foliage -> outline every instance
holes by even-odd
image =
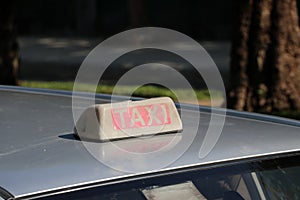
[[[190,90],[186,89],[177,89],[173,91],[163,87],[159,87],[150,85],[147,85],[139,87],[134,91],[135,86],[119,86],[114,90],[114,86],[108,85],[99,85],[97,88],[97,93],[112,94],[112,92],[119,95],[130,95],[131,91],[134,90],[133,96],[140,97],[150,98],[151,97],[168,96],[177,102],[177,97],[175,93],[179,96],[184,98],[185,101],[190,100],[193,96]],[[56,82],[34,81],[20,81],[22,86],[26,87],[43,88],[48,89],[69,90],[73,90],[73,82]],[[194,90],[198,100],[203,100],[210,101],[210,95],[208,90]],[[93,92],[90,85],[86,84],[79,84],[79,91]],[[215,96],[221,99],[222,95],[219,91],[212,91]]]

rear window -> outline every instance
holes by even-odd
[[[230,164],[225,166],[219,167],[196,168],[159,174],[152,175],[148,177],[138,177],[133,180],[124,180],[121,182],[110,185],[96,187],[68,193],[50,196],[44,199],[104,199],[119,200],[136,199],[147,200],[184,199],[234,200],[239,199],[251,200],[254,199],[300,199],[300,158],[299,154],[295,154],[287,156],[241,163],[237,164]]]

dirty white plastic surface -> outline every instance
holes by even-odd
[[[98,140],[103,141],[113,139],[118,139],[130,137],[137,137],[162,133],[182,131],[182,123],[178,112],[173,101],[168,97],[159,97],[145,100],[135,101],[129,101],[114,103],[94,105],[86,109],[76,123],[75,133],[76,132],[80,138],[85,139]]]

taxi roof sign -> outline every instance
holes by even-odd
[[[129,101],[105,104],[97,104],[86,109],[82,114],[76,123],[75,129],[75,133],[82,139],[106,141],[112,139],[119,139],[131,137],[137,137],[156,134],[160,133],[177,132],[182,130],[182,123],[178,112],[173,101],[168,97],[159,97],[145,100],[135,101]]]

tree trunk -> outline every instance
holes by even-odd
[[[240,110],[268,112],[288,110],[300,110],[300,36],[296,0],[242,0],[237,2],[237,17],[238,21],[234,32],[235,34],[233,39],[231,57],[231,86],[227,96],[229,108]]]
[[[147,8],[147,1],[145,0],[128,0],[128,4],[129,16],[130,26],[136,28],[136,27],[140,27],[147,26],[148,22],[147,11],[146,6]]]
[[[19,48],[16,37],[16,33],[14,21],[14,17],[15,1],[2,1],[0,8],[0,84],[7,85],[18,85],[19,62],[20,61],[19,56]]]

